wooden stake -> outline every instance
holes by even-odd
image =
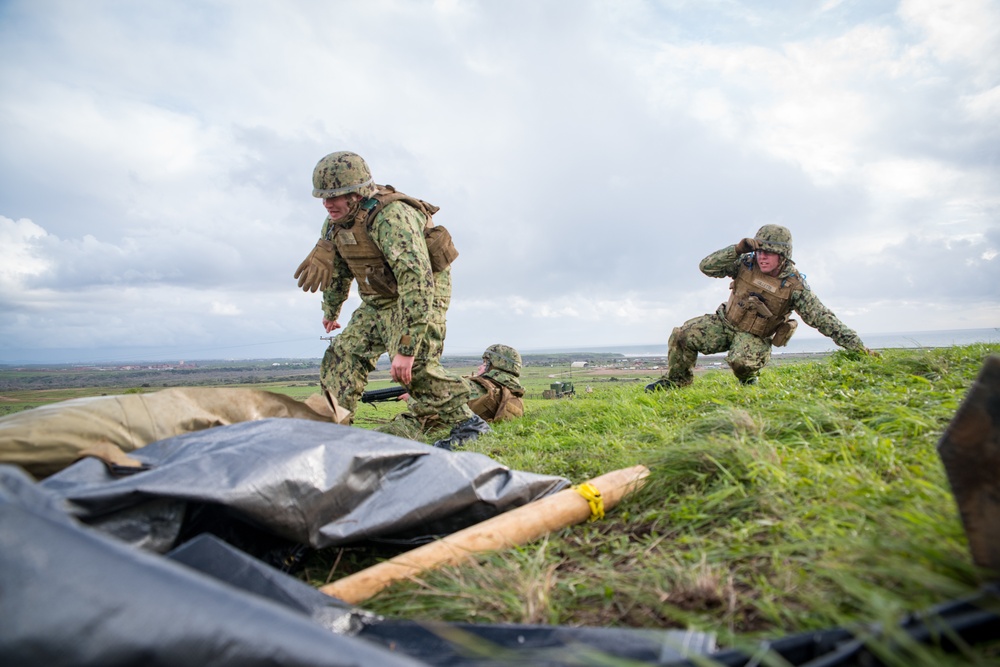
[[[321,587],[320,591],[354,605],[368,599],[396,581],[413,577],[424,571],[459,563],[480,553],[499,550],[530,542],[557,530],[586,521],[591,515],[590,503],[578,492],[571,488],[540,499],[472,526]],[[589,481],[600,491],[605,510],[609,510],[618,504],[625,495],[642,486],[649,470],[641,465],[608,473]]]

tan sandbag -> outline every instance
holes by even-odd
[[[0,418],[0,462],[18,465],[39,479],[63,469],[88,452],[104,452],[102,459],[109,461],[108,446],[128,452],[165,438],[216,426],[277,417],[286,417],[347,423],[351,414],[339,406],[333,397],[310,397],[309,405],[287,396],[267,391],[235,388],[170,388],[150,393],[74,399],[37,407]]]
[[[320,591],[352,604],[363,602],[396,581],[412,578],[424,571],[461,562],[478,554],[527,543],[557,530],[585,521],[592,516],[593,509],[585,496],[572,487],[537,500],[417,548],[321,587]],[[641,465],[611,472],[588,481],[600,492],[604,509],[610,509],[618,504],[624,496],[642,486],[650,470]]]

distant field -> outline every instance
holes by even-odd
[[[235,362],[224,361],[202,362],[167,368],[162,363],[121,367],[99,367],[72,365],[15,367],[0,365],[0,416],[64,400],[85,397],[150,392],[169,387],[188,386],[252,388],[280,393],[301,401],[319,390],[319,360],[259,360]],[[542,394],[553,382],[573,382],[578,399],[599,395],[606,388],[629,382],[648,382],[662,375],[666,359],[647,359],[641,368],[623,364],[619,355],[599,354],[578,354],[525,355],[521,380],[527,391],[526,402],[543,401]],[[355,424],[364,427],[386,422],[405,407],[402,403],[381,403],[376,405],[360,404],[355,417]],[[470,375],[480,363],[477,358],[447,357],[441,361],[449,370],[460,375]],[[370,376],[368,390],[391,386],[386,360],[382,359],[379,369]],[[698,373],[726,370],[722,354],[699,358]],[[827,354],[777,355],[771,365],[775,366],[824,358]],[[573,361],[588,361],[587,368],[571,368]]]
[[[164,363],[123,367],[85,367],[73,365],[54,366],[0,367],[0,416],[59,401],[84,397],[150,392],[169,387],[187,386],[252,388],[280,393],[301,401],[319,390],[319,360],[293,360],[285,361],[261,360],[253,362],[202,362],[166,368]],[[648,382],[662,374],[666,359],[650,359],[642,367],[624,366],[616,355],[553,354],[549,355],[526,355],[521,380],[527,391],[526,401],[544,400],[541,394],[555,382],[573,382],[579,399],[599,392],[604,388],[630,382]],[[386,422],[404,408],[403,404],[380,403],[376,405],[360,404],[354,421],[359,427]],[[461,357],[442,360],[450,371],[462,375],[472,374],[478,365],[479,359]],[[377,389],[393,385],[387,369],[379,369],[370,375],[368,389]],[[699,372],[710,372],[711,364],[722,360],[715,357],[704,357]],[[571,368],[572,361],[588,361],[587,368]],[[804,355],[804,359],[823,355]]]

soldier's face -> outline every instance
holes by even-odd
[[[756,250],[756,257],[758,265],[763,273],[771,275],[775,274],[781,266],[781,255],[775,253],[771,253],[763,250]]]
[[[332,220],[336,221],[346,216],[349,212],[352,205],[359,196],[354,193],[348,193],[348,194],[335,197],[323,198],[323,205]]]
[[[489,362],[484,360],[482,364],[478,367],[475,373],[476,377],[482,375],[489,369]]]

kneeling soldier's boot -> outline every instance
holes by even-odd
[[[645,386],[645,390],[648,392],[656,392],[671,389],[680,386],[675,382],[666,378],[661,378]]]
[[[433,443],[433,446],[448,450],[453,450],[454,448],[477,439],[479,435],[492,432],[491,428],[482,418],[477,415],[471,417],[453,426],[448,437],[444,438]]]

